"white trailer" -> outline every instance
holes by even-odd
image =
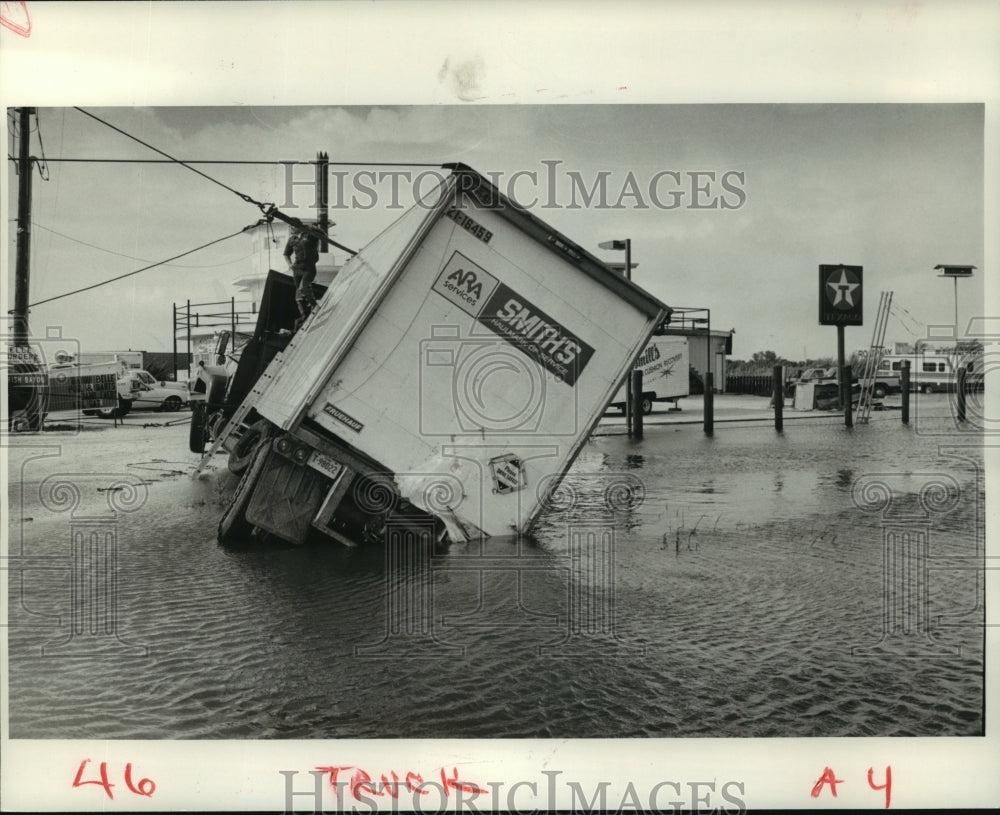
[[[113,411],[118,401],[118,380],[121,374],[120,362],[111,361],[91,364],[63,363],[50,366],[48,370],[48,387],[47,418],[76,418],[80,415],[100,411]]]
[[[312,530],[352,543],[371,520],[401,515],[433,525],[436,535],[456,540],[527,533],[669,308],[503,195],[481,175],[462,165],[445,165],[450,172],[430,200],[422,200],[347,262],[303,326],[275,359],[202,459],[202,467],[221,445],[230,449],[244,475],[219,526],[220,541],[239,539],[257,527],[292,542],[302,542]]]
[[[905,363],[910,362],[910,389],[924,393],[945,392],[954,391],[957,385],[959,368],[964,368],[970,380],[981,388],[982,382],[982,356],[977,354],[963,355],[922,348],[915,353],[907,354],[885,354],[880,361],[881,369],[899,377]]]
[[[670,402],[676,405],[678,400],[690,394],[689,361],[689,351],[687,338],[676,336],[654,336],[636,361],[634,370],[641,370],[643,374],[641,409],[643,413],[649,415],[652,411],[654,402]],[[620,389],[610,405],[624,411],[626,404],[626,386]]]

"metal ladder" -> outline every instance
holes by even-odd
[[[893,292],[882,291],[873,334],[871,346],[868,352],[862,376],[856,420],[860,423],[868,423],[872,406],[872,401],[877,375],[884,351],[883,345],[886,328],[890,311]]]
[[[241,427],[245,418],[256,405],[260,397],[273,377],[272,367],[280,363],[283,353],[278,353],[262,374],[251,391],[221,430],[192,473],[195,477],[207,464],[234,431]]]

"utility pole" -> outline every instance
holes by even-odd
[[[318,152],[316,166],[316,190],[317,194],[316,205],[318,212],[318,226],[323,235],[320,244],[320,252],[328,254],[330,242],[326,234],[330,226],[329,215],[328,187],[329,183],[329,167],[328,154],[324,152]]]
[[[29,154],[30,140],[30,116],[36,109],[28,107],[21,107],[18,112],[19,143],[18,160],[19,187],[17,224],[13,342],[13,346],[28,346],[28,307],[29,295],[32,175],[32,160]]]

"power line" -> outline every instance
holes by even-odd
[[[57,231],[41,224],[35,221],[31,221],[33,226],[70,241],[105,253],[131,260],[145,262],[152,262],[147,259],[129,255],[105,248]],[[196,269],[199,268],[214,268],[231,264],[245,259],[252,256],[248,254],[238,258],[218,264],[203,265],[195,266],[178,266],[178,268]]]
[[[97,116],[79,107],[74,106],[76,110],[117,132],[174,162],[186,167],[207,180],[233,193],[246,202],[256,205],[263,211],[266,205],[235,189],[167,153],[113,125]]]
[[[36,109],[35,115],[36,123],[36,129],[39,141],[41,156],[40,164],[36,158],[36,164],[38,168],[40,176],[45,181],[49,181],[49,172],[48,163],[46,159],[43,139],[40,124],[40,118]]]
[[[367,161],[330,161],[304,160],[217,160],[195,159],[138,159],[87,157],[59,157],[45,159],[49,163],[108,163],[131,164],[163,164],[180,163],[184,165],[243,165],[252,166],[313,165],[324,164],[332,166],[380,167],[425,167],[440,168],[441,162],[389,162]],[[7,160],[16,161],[16,157],[9,154]]]
[[[251,203],[258,207],[267,219],[277,218],[296,228],[313,233],[325,242],[342,250],[353,256],[357,252],[329,238],[325,233],[314,227],[305,224],[298,219],[284,215],[274,204],[267,204],[257,201],[248,195],[235,189],[144,141],[109,123],[97,116],[79,107],[74,106],[76,110],[172,161],[181,165],[217,185],[235,194],[247,203]]]
[[[209,242],[195,248],[136,270],[82,288],[29,304],[29,308],[81,293],[105,285],[168,263],[229,239],[241,235],[245,232],[245,228],[234,233]]]

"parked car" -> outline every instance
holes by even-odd
[[[882,366],[876,372],[874,381],[871,385],[873,398],[880,399],[891,393],[900,393],[900,381],[898,372],[888,370],[886,366]],[[838,379],[836,367],[823,368],[818,367],[804,370],[793,384],[799,384],[814,383],[818,385],[836,383]],[[864,372],[859,370],[852,370],[852,386],[865,385],[869,380],[860,378]]]
[[[121,418],[133,410],[152,410],[172,412],[180,410],[190,404],[187,383],[157,380],[147,371],[139,369],[126,369],[118,379],[118,407],[89,410],[84,410],[84,414],[95,414],[102,418]]]
[[[129,372],[132,397],[132,410],[158,410],[173,412],[180,410],[188,404],[188,391],[186,383],[157,380],[146,370],[132,370]]]

